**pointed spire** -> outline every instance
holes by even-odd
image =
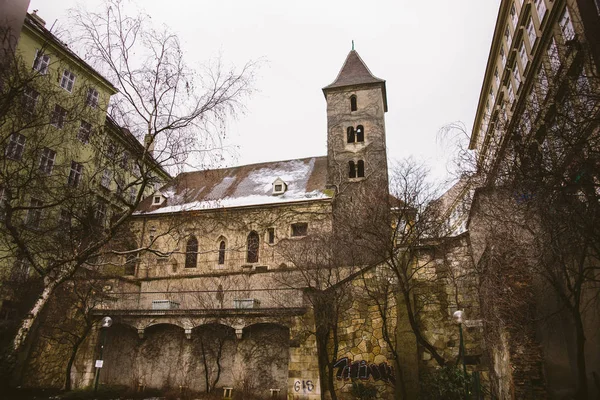
[[[373,75],[355,50],[351,50],[348,55],[339,73],[334,82],[324,88],[324,89],[328,89],[346,86],[370,83],[383,83],[385,81]]]

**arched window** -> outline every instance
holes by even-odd
[[[196,238],[192,235],[187,242],[186,247],[186,251],[185,268],[196,268],[197,264],[198,250],[198,242]]]
[[[258,262],[259,254],[259,236],[254,230],[248,235],[247,242],[247,263],[254,263]]]
[[[355,141],[355,135],[354,128],[351,126],[347,128],[347,143],[354,143]]]
[[[359,142],[364,142],[364,128],[362,125],[358,125],[356,129],[356,141]]]
[[[349,178],[356,178],[356,169],[354,161],[349,161]]]
[[[350,99],[351,111],[357,111],[357,99],[355,95],[351,96]]]
[[[357,163],[357,171],[356,176],[359,177],[364,177],[364,162],[363,160],[359,160]]]
[[[219,247],[218,265],[223,265],[225,262],[225,254],[226,244],[224,240],[220,242]]]

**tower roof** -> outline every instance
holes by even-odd
[[[354,85],[372,83],[384,83],[385,81],[373,75],[355,50],[351,50],[348,55],[343,65],[334,82],[322,89],[328,89]]]
[[[385,107],[387,112],[387,102],[386,95],[385,80],[375,77],[355,50],[351,50],[348,55],[334,82],[323,88],[324,93],[330,89],[340,88],[350,86],[366,84],[380,84],[382,87]]]

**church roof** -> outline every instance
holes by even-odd
[[[327,199],[332,198],[326,191],[327,158],[325,156],[283,161],[269,162],[219,169],[182,173],[158,192],[142,202],[136,214],[158,214],[191,211],[280,204]],[[285,193],[278,195],[273,195],[273,183],[279,178],[287,185]],[[158,205],[153,205],[153,198],[159,194],[167,199]]]
[[[374,83],[385,83],[385,80],[375,77],[371,72],[355,50],[351,50],[348,55],[341,69],[333,83],[323,88],[323,90],[348,86],[354,85]]]

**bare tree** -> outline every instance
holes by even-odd
[[[131,17],[124,14],[121,1],[106,1],[104,13],[98,14],[77,10],[72,13],[73,26],[80,30],[75,47],[86,47],[88,59],[111,80],[119,91],[109,109],[113,119],[91,118],[85,92],[74,94],[65,102],[55,83],[37,68],[31,69],[16,52],[12,61],[3,63],[1,72],[0,129],[4,156],[0,161],[0,183],[2,190],[2,215],[1,234],[3,263],[8,270],[31,270],[43,283],[43,289],[15,333],[12,342],[4,353],[5,373],[13,371],[16,362],[48,301],[59,287],[82,269],[97,263],[110,249],[105,247],[124,226],[142,198],[158,184],[164,169],[182,165],[191,153],[214,154],[219,133],[213,131],[225,122],[225,118],[240,109],[242,100],[249,94],[254,64],[250,64],[237,71],[224,71],[218,62],[214,69],[205,69],[199,73],[186,66],[177,37],[166,29],[154,30],[145,14]],[[80,120],[98,121],[85,126],[83,134]],[[76,165],[71,160],[85,159]]]

